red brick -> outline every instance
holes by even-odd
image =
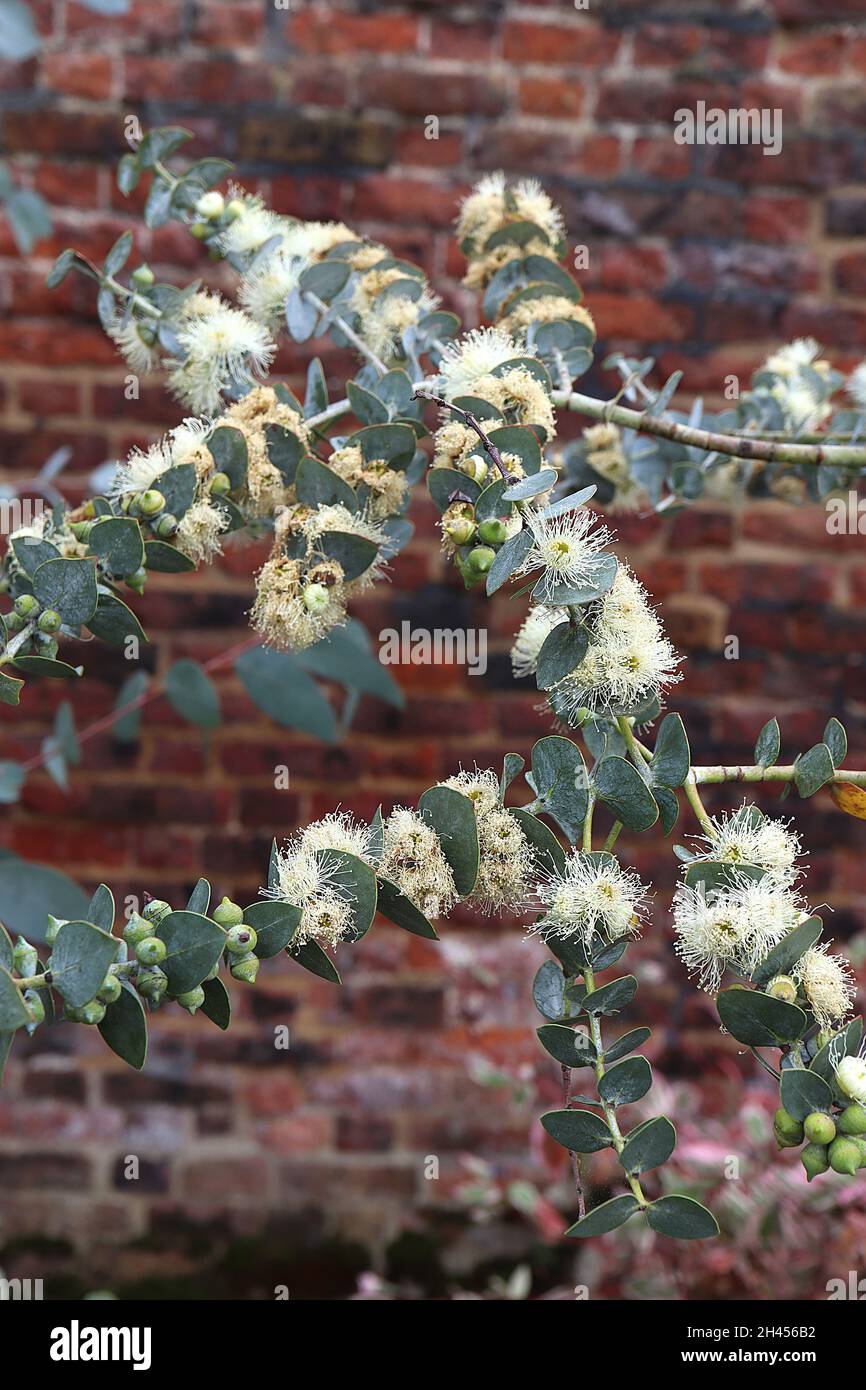
[[[555,23],[545,24],[519,20],[506,21],[503,33],[504,55],[506,59],[524,64],[531,63],[595,67],[611,63],[619,45],[619,36],[591,20],[581,19],[569,26]]]
[[[381,15],[364,15],[305,9],[287,20],[286,31],[292,45],[304,52],[316,54],[330,53],[335,54],[352,53],[358,50],[401,53],[414,51],[417,42],[418,22],[413,16],[389,10]]]
[[[392,110],[406,115],[425,116],[432,114],[442,117],[454,114],[496,115],[504,109],[506,102],[506,88],[501,78],[452,69],[437,70],[433,81],[428,67],[413,68],[407,65],[391,68],[368,64],[362,68],[358,76],[359,93],[367,105],[376,109]]]
[[[779,58],[779,65],[785,71],[810,76],[821,76],[834,75],[840,71],[847,53],[856,67],[858,43],[853,41],[842,29],[792,37],[785,46]],[[861,55],[864,48],[861,41]]]
[[[534,114],[555,117],[578,117],[583,110],[585,97],[583,89],[575,80],[525,77],[521,79],[519,85],[519,103],[521,110]]]
[[[42,62],[42,85],[52,90],[73,96],[94,100],[105,100],[112,94],[113,59],[108,55],[91,52],[61,52],[45,55]]]
[[[624,295],[593,291],[587,298],[587,303],[598,325],[600,336],[606,341],[621,339],[640,342],[661,341],[675,341],[687,336],[692,324],[692,311],[682,305],[662,304],[647,295],[631,294]]]
[[[447,186],[438,178],[434,181],[403,178],[399,179],[386,175],[372,174],[364,177],[355,184],[350,215],[360,220],[374,220],[393,223],[410,222],[446,229],[452,226],[456,208],[460,200],[469,190],[469,185]]]

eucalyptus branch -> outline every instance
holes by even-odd
[[[596,1060],[594,1066],[597,1084],[601,1083],[605,1075],[604,1047],[600,1021],[598,1015],[594,1012],[589,1015],[591,1038],[596,1051]],[[618,1156],[621,1155],[625,1142],[618,1121],[615,1108],[599,1092],[600,1104],[613,1139],[613,1147]],[[627,1173],[628,1184],[641,1208],[647,1207],[648,1203],[638,1177]],[[588,966],[583,973],[585,986],[590,993],[596,988],[594,971]]]
[[[503,479],[507,482],[513,481],[505,468],[499,449],[492,442],[472,413],[461,408],[453,405],[445,399],[431,392],[416,388],[413,393],[413,399],[424,399],[452,412],[461,418],[467,426],[474,430],[478,437]]]
[[[615,400],[605,402],[581,393],[556,391],[552,395],[553,405],[606,422],[610,422],[639,433],[646,433],[706,452],[714,452],[748,460],[808,465],[828,465],[866,467],[866,446],[805,444],[769,440],[742,435],[718,433],[673,421],[663,416],[656,417],[618,404]]]
[[[381,375],[385,375],[388,370],[386,365],[370,348],[342,317],[334,313],[331,307],[312,291],[308,290],[303,292],[303,297],[322,314],[330,314],[332,322],[340,331],[362,357],[366,359]]]
[[[14,634],[0,653],[0,666],[14,662],[14,659],[31,638],[36,630],[36,623],[31,621],[25,624],[18,633]]]
[[[758,765],[732,766],[717,765],[711,766],[692,766],[689,779],[697,785],[712,785],[728,783],[755,783],[772,782],[795,783],[798,770],[796,763],[766,767]],[[826,785],[849,785],[866,788],[866,771],[838,769],[827,780]]]

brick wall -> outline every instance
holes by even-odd
[[[573,242],[589,246],[588,301],[609,347],[652,353],[711,398],[728,371],[746,377],[771,345],[794,334],[815,334],[843,367],[866,351],[865,6],[862,0],[774,0],[766,4],[572,3],[350,3],[320,5],[132,0],[128,15],[108,21],[66,0],[37,0],[45,46],[39,58],[3,72],[2,149],[12,168],[52,202],[55,234],[24,260],[1,223],[0,436],[4,474],[27,478],[59,444],[73,449],[63,483],[73,499],[83,494],[89,469],[177,421],[176,410],[155,382],[132,404],[123,399],[121,370],[96,322],[89,287],[71,278],[53,294],[43,287],[49,259],[68,243],[100,257],[129,222],[131,210],[111,182],[126,113],[195,130],[195,153],[225,153],[280,212],[346,220],[423,264],[445,300],[474,321],[449,227],[457,198],[486,169],[538,174],[564,208]],[[286,1232],[267,1290],[296,1253],[301,1288],[343,1293],[386,1240],[447,1204],[464,1150],[484,1154],[503,1175],[545,1178],[532,1121],[556,1080],[536,1051],[527,989],[538,955],[516,928],[458,917],[435,946],[380,926],[345,961],[343,991],[271,963],[255,992],[236,989],[237,1021],[228,1036],[172,1013],[156,1024],[147,1071],[134,1076],[107,1057],[98,1040],[45,1035],[21,1051],[0,1104],[1,1264],[34,1232],[57,1241],[55,1278],[118,1277],[111,1246],[129,1241],[123,1279],[187,1278],[231,1234],[248,1237],[271,1208]],[[89,888],[104,877],[119,892],[183,895],[201,872],[242,900],[256,893],[270,840],[338,803],[361,813],[406,800],[462,762],[488,764],[547,730],[532,690],[513,686],[505,658],[517,608],[463,597],[438,553],[427,503],[417,500],[418,538],[394,567],[393,582],[357,609],[373,633],[404,618],[489,627],[494,656],[483,680],[446,669],[401,668],[405,713],[366,702],[347,743],[333,749],[268,725],[227,675],[217,676],[227,723],[203,748],[161,701],[147,709],[138,746],[121,751],[106,734],[92,740],[65,796],[41,773],[29,779],[22,806],[3,815],[2,844],[65,867]],[[713,507],[619,525],[620,538],[690,661],[677,699],[700,757],[731,762],[746,756],[760,723],[777,711],[791,753],[815,740],[831,712],[848,725],[854,762],[866,757],[863,663],[866,570],[860,538],[827,537],[820,511],[764,505],[747,514]],[[183,655],[207,660],[241,638],[257,551],[242,550],[193,580],[153,579],[139,608],[153,642],[143,660],[156,673]],[[661,906],[655,932],[640,948],[647,981],[636,1014],[664,1021],[678,1004],[692,1023],[677,1051],[663,1028],[652,1060],[673,1081],[707,1070],[728,1078],[727,1114],[762,1087],[682,981]],[[796,808],[812,852],[811,895],[833,904],[837,940],[862,930],[862,828],[824,803]],[[722,106],[759,104],[784,110],[784,150],[773,159],[750,147],[688,148],[672,142],[672,113],[700,98]],[[0,757],[34,755],[60,692],[32,683],[18,715],[2,714]],[[111,709],[127,663],[94,647],[73,703],[82,726]],[[138,247],[165,278],[202,273],[195,244],[175,227],[149,234],[137,227]],[[471,1080],[466,1054],[537,1074],[545,1098],[527,1104]],[[655,838],[636,847],[638,866],[672,881],[669,851]],[[439,1185],[424,1182],[420,1160],[433,1152],[443,1163]],[[303,359],[287,349],[279,365],[296,387]],[[291,1052],[274,1052],[273,1027],[291,1025]],[[336,385],[350,364],[333,350],[324,359]],[[291,767],[290,791],[273,790],[276,763]],[[142,1159],[138,1184],[122,1177],[126,1154]],[[740,661],[723,659],[725,635],[740,637]],[[67,1239],[90,1251],[84,1264],[63,1253]],[[440,117],[439,140],[425,140],[424,117]]]

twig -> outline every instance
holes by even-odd
[[[574,1150],[568,1150],[571,1164],[572,1175],[578,1203],[579,1218],[582,1219],[586,1213],[586,1201],[583,1187],[580,1163],[580,1157]],[[571,1069],[565,1064],[561,1064],[563,1092],[563,1108],[570,1109]]]
[[[147,706],[163,694],[163,680],[157,680],[140,695],[85,727],[77,736],[78,745],[88,742],[112,726],[122,718]],[[209,672],[232,661],[251,648],[261,645],[261,640],[255,635],[202,663],[202,671]],[[25,775],[46,765],[51,755],[51,749],[19,765]]]
[[[745,436],[723,434],[683,424],[662,416],[656,417],[619,405],[615,400],[606,402],[579,393],[553,392],[552,400],[555,405],[603,421],[609,421],[628,429],[661,437],[704,452],[713,452],[749,460],[809,465],[828,464],[866,468],[866,446],[790,443]]]
[[[333,313],[332,322],[363,357],[374,366],[381,375],[385,375],[388,369],[384,362],[379,358],[341,316]],[[313,291],[305,291],[302,296],[323,314],[332,313],[331,307],[324,302]]]
[[[425,399],[460,416],[466,424],[475,431],[487,452],[504,480],[510,483],[512,479],[505,467],[498,449],[489,438],[473,414],[452,404],[445,399],[427,391],[421,390],[416,388],[413,394],[413,399]]]

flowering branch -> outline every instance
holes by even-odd
[[[832,465],[866,469],[866,446],[807,444],[720,433],[690,426],[662,416],[656,416],[620,405],[616,400],[605,402],[577,392],[554,391],[552,397],[554,405],[607,423],[611,423],[639,433],[646,433],[703,451],[733,456],[741,459],[795,465]]]

